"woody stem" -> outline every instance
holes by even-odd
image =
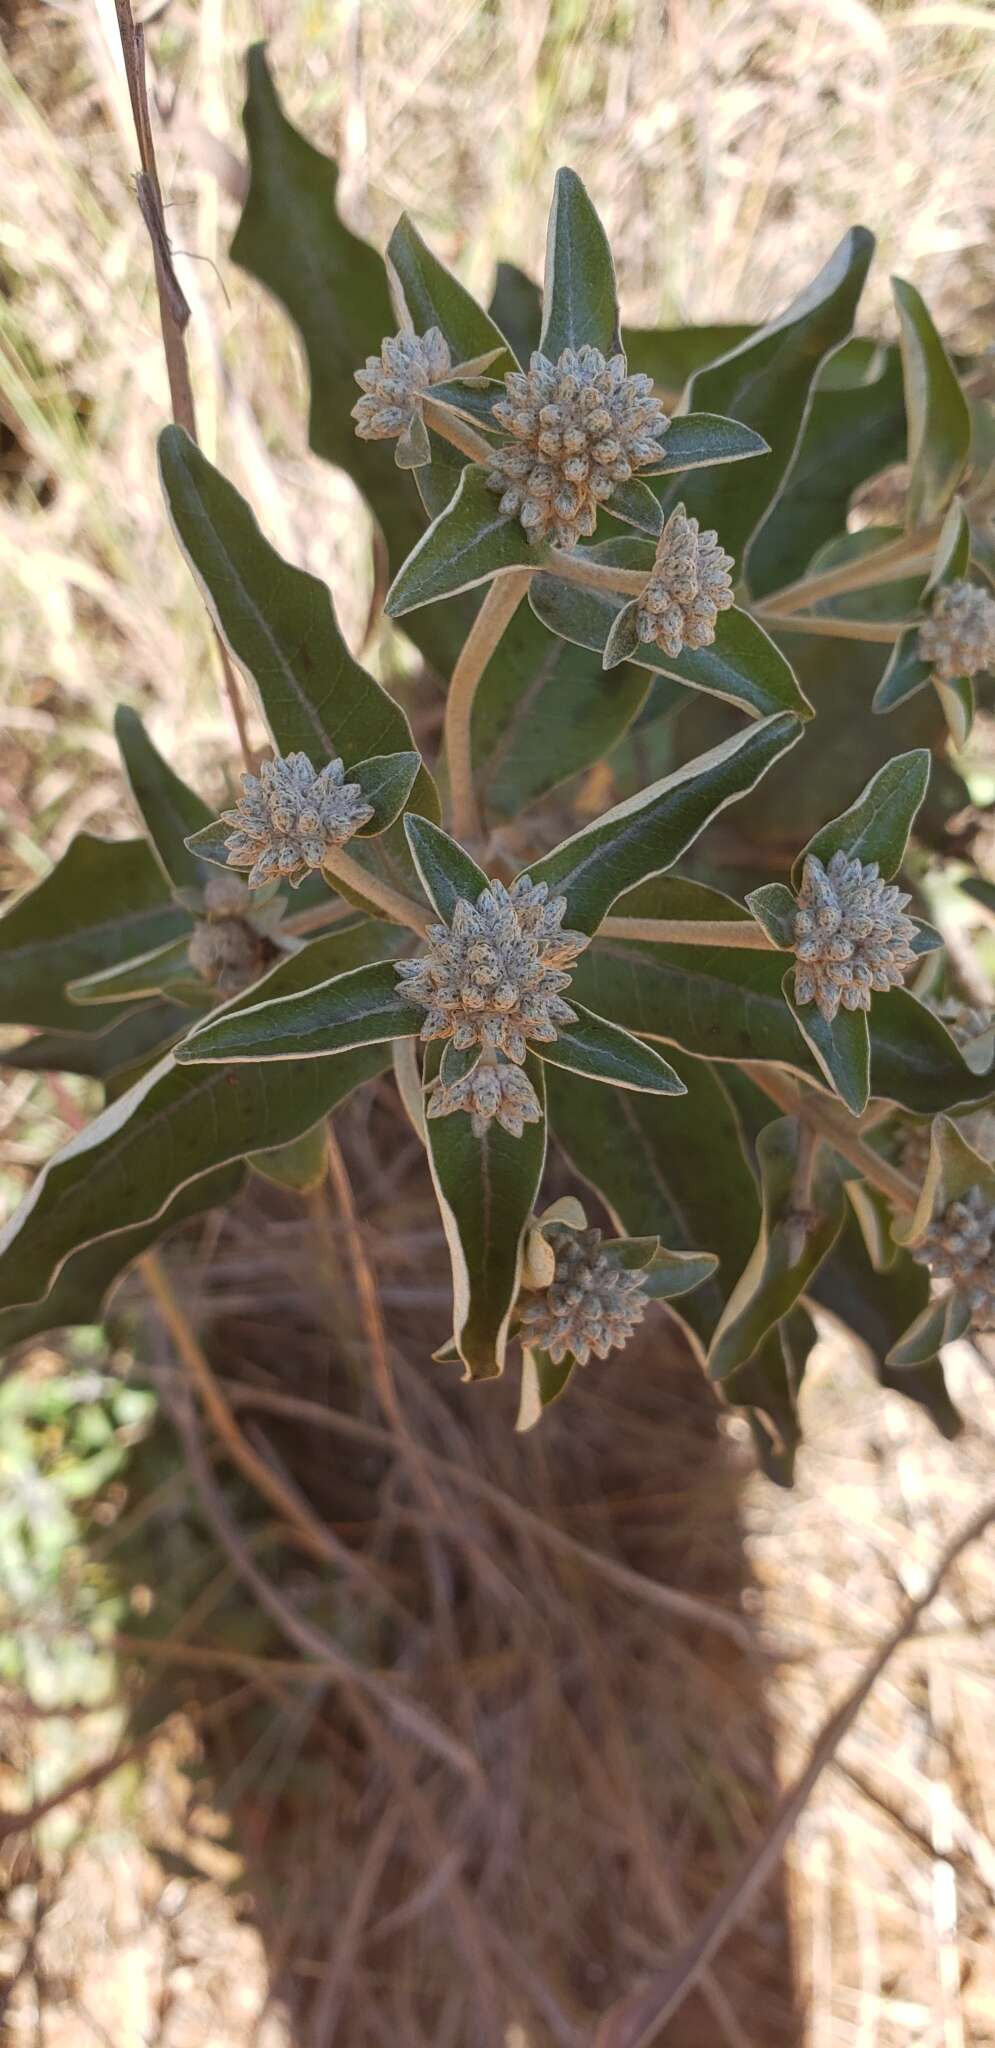
[[[340,847],[326,852],[323,862],[324,872],[335,882],[339,882],[366,902],[374,904],[387,919],[405,926],[422,936],[430,921],[430,912],[365,869]]]
[[[444,730],[444,745],[449,777],[453,834],[461,843],[479,842],[483,832],[473,777],[471,735],[473,707],[478,684],[495,649],[527,589],[533,573],[529,568],[504,573],[493,579],[454,668],[446,704]]]

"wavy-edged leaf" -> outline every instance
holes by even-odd
[[[308,986],[215,1016],[176,1047],[176,1061],[183,1066],[323,1059],[329,1055],[418,1034],[425,1019],[424,1008],[404,1000],[392,959],[355,968]]]
[[[455,1339],[469,1379],[494,1377],[502,1372],[509,1328],[520,1285],[524,1234],[538,1194],[546,1152],[546,1119],[526,1126],[520,1138],[514,1138],[493,1119],[480,1139],[474,1136],[469,1116],[458,1114],[427,1121],[427,1140],[430,1166],[451,1259],[453,1283]],[[524,1068],[544,1110],[545,1096],[542,1065],[530,1054]],[[438,1049],[430,1046],[426,1064],[426,1079],[438,1071]]]
[[[45,1299],[0,1312],[0,1359],[16,1346],[48,1331],[101,1321],[110,1291],[134,1260],[180,1223],[234,1200],[244,1178],[244,1169],[240,1161],[202,1175],[182,1188],[156,1218],[85,1246],[66,1260]]]
[[[756,1246],[727,1303],[709,1349],[708,1367],[711,1378],[721,1381],[749,1360],[775,1325],[791,1310],[840,1233],[845,1217],[845,1195],[834,1157],[825,1147],[818,1146],[800,1214],[795,1188],[801,1146],[808,1141],[795,1118],[778,1118],[759,1132],[757,1152],[762,1194],[762,1220]]]
[[[841,1006],[831,1021],[824,1017],[815,1002],[800,1006],[795,995],[795,969],[790,969],[781,985],[785,1000],[823,1075],[854,1116],[860,1116],[867,1106],[870,1090],[870,1034],[867,1014],[862,1010],[849,1010]]]
[[[233,827],[219,820],[215,820],[191,835],[187,843],[189,849],[199,860],[231,871],[227,851],[227,840],[232,834]]]
[[[600,1194],[619,1228],[634,1235],[652,1232],[680,1251],[717,1254],[719,1267],[682,1302],[681,1317],[701,1341],[708,1342],[726,1299],[752,1252],[760,1217],[756,1186],[741,1145],[738,1119],[723,1086],[707,1063],[678,1054],[673,1063],[688,1092],[668,1098],[604,1089],[591,1082],[547,1068],[550,1120],[555,1136],[578,1173]]]
[[[158,1057],[190,1027],[190,1007],[162,1000],[154,1000],[109,1019],[105,1009],[94,1010],[93,1021],[97,1028],[81,1032],[39,1032],[14,1047],[0,1050],[0,1065],[23,1071],[76,1073],[86,1075],[110,1086],[117,1077],[150,1058]]]
[[[540,566],[549,551],[544,546],[530,544],[518,518],[499,513],[499,496],[489,488],[483,470],[472,464],[463,469],[454,497],[428,528],[400,568],[385,598],[384,611],[391,617],[401,617],[412,610],[481,583],[509,570]]]
[[[203,1003],[208,993],[205,985],[189,963],[189,931],[183,937],[144,955],[67,984],[67,992],[75,1003],[82,1005],[133,1002],[162,995],[180,1003]]]
[[[298,1193],[307,1192],[320,1185],[327,1171],[328,1157],[328,1134],[326,1121],[323,1117],[314,1127],[286,1145],[267,1151],[248,1155],[247,1163],[263,1178],[278,1186]]]
[[[180,1067],[169,1054],[55,1155],[35,1181],[28,1196],[0,1236],[0,1307],[39,1300],[68,1255],[80,1246],[157,1217],[180,1188],[215,1167],[297,1138],[362,1082],[380,1072],[390,1062],[387,1050],[372,1046],[356,1052],[309,1061],[202,1068]],[[382,952],[383,927],[368,923],[317,941],[275,968],[265,986],[276,996]],[[246,1000],[236,997],[225,1014]]]
[[[488,887],[489,878],[465,850],[438,826],[414,813],[409,813],[405,820],[405,830],[409,848],[425,893],[445,923],[450,924],[458,901],[463,900],[475,903],[482,891]]]
[[[904,858],[911,829],[926,794],[932,761],[927,748],[918,748],[892,758],[874,774],[853,804],[842,814],[821,827],[798,856],[792,870],[792,882],[800,888],[805,857],[815,854],[825,865],[839,849],[864,863],[877,863],[884,878],[889,879],[897,872]]]
[[[943,514],[964,472],[970,449],[971,428],[969,407],[949,357],[919,292],[904,280],[893,278],[892,283],[898,317],[908,425],[908,456],[910,472],[906,496],[906,522],[911,529],[929,525]]]
[[[351,764],[348,773],[348,780],[359,785],[365,799],[373,808],[374,816],[366,825],[359,828],[357,837],[380,835],[396,822],[408,802],[422,767],[421,756],[412,750],[374,756]]]
[[[520,364],[527,365],[532,354],[539,346],[542,316],[541,293],[538,284],[514,263],[500,260],[496,266],[494,286],[488,309],[491,317],[507,340]]]
[[[639,473],[644,476],[663,476],[731,462],[737,462],[770,453],[770,445],[763,435],[744,423],[715,413],[702,411],[675,415],[662,439],[663,459],[646,465]],[[614,495],[609,505],[612,513],[617,513]]]
[[[786,310],[722,359],[694,375],[687,396],[689,410],[708,410],[751,427],[769,443],[770,453],[758,460],[681,479],[663,499],[666,510],[681,497],[703,528],[717,527],[721,542],[749,575],[749,542],[775,500],[790,467],[807,414],[816,377],[824,358],[848,337],[874,246],[872,236],[863,228],[850,229],[818,276]]]
[[[633,635],[628,656],[636,664],[671,677],[689,688],[714,694],[760,718],[787,710],[807,719],[812,709],[800,689],[790,663],[759,622],[748,613],[734,607],[718,614],[714,642],[704,649],[684,649],[678,657],[671,657],[655,643],[641,643]],[[555,634],[603,654],[617,620],[631,608],[625,596],[570,583],[545,572],[534,577],[529,588],[529,602],[537,617]],[[592,559],[602,562],[617,560],[621,551],[614,542],[592,551]],[[624,566],[652,568],[652,552],[648,549],[641,563],[633,560],[634,549],[628,543]]]
[[[771,1330],[751,1358],[731,1373],[721,1387],[725,1399],[736,1406],[745,1408],[758,1459],[767,1478],[785,1489],[793,1485],[795,1456],[802,1437],[797,1402],[809,1355],[817,1340],[817,1332],[807,1309],[796,1303],[785,1318]]]
[[[85,1028],[85,1017],[64,993],[65,984],[171,942],[189,929],[189,915],[170,898],[160,867],[144,839],[107,841],[82,832],[71,843],[47,877],[16,900],[0,921],[0,1021],[78,1033]]]
[[[559,1026],[555,1042],[542,1045],[538,1052],[544,1061],[577,1074],[627,1089],[669,1095],[686,1093],[683,1083],[670,1065],[643,1042],[617,1026],[576,1004],[576,1023]]]
[[[800,736],[801,726],[793,715],[785,713],[752,726],[631,798],[572,836],[529,869],[534,881],[547,881],[552,893],[567,895],[567,924],[592,933],[620,894],[675,863],[714,816],[755,785],[771,765]]]
[[[211,822],[213,815],[208,805],[176,775],[152,742],[138,713],[123,704],[117,708],[113,726],[132,794],[167,882],[176,889],[202,886],[204,877],[196,857],[187,849],[187,838]]]
[[[995,1204],[995,1166],[975,1149],[955,1123],[943,1114],[936,1116],[931,1129],[928,1162],[915,1209],[909,1217],[898,1219],[893,1226],[893,1234],[900,1244],[914,1244],[921,1238],[933,1220],[975,1187],[980,1187]]]
[[[576,1359],[570,1353],[558,1363],[554,1362],[547,1353],[534,1347],[524,1346],[522,1352],[522,1370],[519,1406],[515,1427],[517,1433],[526,1433],[537,1425],[545,1412],[565,1391],[578,1367]]]
[[[724,358],[757,331],[749,324],[713,323],[667,328],[623,327],[623,342],[630,372],[650,375],[658,386],[676,402],[688,383],[696,372]]]
[[[615,269],[605,231],[580,177],[565,167],[557,172],[547,232],[542,308],[541,352],[555,363],[563,351],[591,345],[610,358],[621,348]]]
[[[904,1371],[929,1365],[945,1345],[957,1341],[969,1329],[971,1318],[970,1304],[960,1290],[953,1288],[928,1302],[892,1346],[887,1355],[886,1364],[896,1376]]]
[[[503,334],[453,273],[432,253],[407,214],[402,213],[387,244],[387,258],[399,281],[415,332],[422,335],[433,326],[441,331],[450,348],[454,366],[495,351],[499,352],[488,372],[496,378],[517,366]]]

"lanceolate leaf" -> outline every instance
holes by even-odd
[[[397,618],[419,607],[485,581],[507,570],[540,566],[548,551],[543,546],[530,544],[518,519],[499,513],[499,495],[488,487],[484,471],[471,463],[462,471],[455,495],[422,536],[399,571],[387,595],[384,608],[388,615]]]
[[[756,1246],[728,1302],[709,1349],[709,1375],[720,1381],[750,1359],[772,1328],[789,1312],[839,1234],[845,1217],[845,1194],[832,1154],[819,1146],[810,1178],[802,1194],[796,1188],[800,1146],[806,1141],[795,1119],[778,1118],[759,1134],[757,1149],[762,1189],[762,1222]]]
[[[912,626],[903,631],[895,643],[873,699],[872,709],[879,714],[887,713],[926,686],[931,680],[932,670],[930,665],[922,660],[919,653],[918,626]]]
[[[765,717],[787,709],[807,718],[811,710],[784,655],[753,616],[734,607],[718,615],[714,643],[701,650],[684,649],[678,657],[671,657],[655,643],[633,642],[631,661],[673,678],[689,688],[709,692],[743,708],[753,716]],[[570,583],[544,572],[533,579],[528,596],[534,613],[552,632],[602,654],[614,624],[629,603],[625,596]],[[648,577],[654,556],[650,545],[637,561],[634,544],[609,542],[590,552],[595,562],[645,568]]]
[[[489,314],[511,346],[519,363],[526,366],[532,353],[538,348],[541,325],[541,295],[538,285],[515,264],[500,260],[496,266],[495,283],[489,306]]]
[[[371,757],[350,765],[348,780],[359,784],[365,799],[373,808],[374,816],[358,833],[359,837],[380,835],[397,820],[408,801],[422,766],[421,757],[413,750]]]
[[[202,1002],[208,994],[206,986],[191,967],[189,959],[189,933],[181,938],[120,966],[110,968],[68,984],[67,991],[73,1001],[81,1005],[115,1003],[165,995],[178,1002]]]
[[[971,429],[969,409],[954,369],[919,292],[909,284],[895,277],[892,281],[898,315],[908,423],[908,454],[910,474],[906,497],[906,518],[910,529],[928,525],[942,516],[963,474],[970,448]]]
[[[92,1011],[89,1020],[95,1028],[81,1032],[40,1032],[14,1048],[0,1051],[0,1065],[32,1072],[60,1072],[84,1074],[107,1084],[139,1063],[162,1054],[191,1024],[191,1007],[162,1000],[154,1000],[119,1015],[101,1007]]]
[[[941,1365],[935,1358],[915,1366],[895,1367],[889,1362],[892,1349],[906,1330],[920,1318],[929,1301],[930,1287],[928,1270],[901,1251],[885,1272],[872,1269],[856,1220],[851,1215],[827,1260],[813,1277],[809,1290],[813,1299],[847,1328],[867,1350],[880,1384],[923,1406],[942,1435],[953,1439],[962,1427],[961,1419],[948,1394]]]
[[[66,983],[166,944],[189,929],[189,915],[171,900],[160,868],[145,840],[105,841],[84,833],[76,837],[48,876],[18,900],[0,921],[0,1021],[78,1032],[85,1028],[86,1016],[63,992]],[[94,1017],[94,1028],[106,1028],[108,1020]]]
[[[547,1062],[587,1077],[625,1088],[665,1095],[685,1093],[684,1086],[670,1065],[643,1042],[578,1005],[571,1005],[577,1012],[576,1024],[558,1027],[556,1042],[540,1047],[540,1056]]]
[[[432,326],[439,328],[449,345],[454,367],[496,349],[502,352],[488,368],[488,375],[497,379],[516,365],[501,331],[447,267],[430,250],[406,213],[401,215],[388,243],[387,256],[396,273],[415,332],[422,335]]]
[[[620,894],[677,862],[711,818],[755,784],[775,759],[797,740],[802,729],[796,718],[786,713],[751,727],[622,804],[570,838],[530,869],[534,881],[548,881],[551,892],[568,897],[567,924],[592,933]]]
[[[81,1245],[156,1218],[178,1189],[216,1167],[298,1137],[362,1081],[385,1068],[390,1055],[376,1046],[308,1062],[181,1068],[169,1054],[56,1155],[42,1173],[0,1237],[0,1308],[40,1299],[67,1256]],[[367,924],[317,942],[275,968],[266,985],[272,993],[289,993],[312,978],[354,965],[383,949],[383,926]]]
[[[788,471],[806,417],[814,381],[824,358],[847,338],[873,250],[873,239],[864,228],[851,229],[815,280],[785,312],[722,359],[694,375],[688,393],[689,411],[708,410],[749,426],[768,442],[771,454],[729,470],[721,469],[680,480],[663,500],[667,509],[681,499],[704,528],[716,526],[722,544],[749,574],[748,542],[774,501]]]
[[[758,1458],[767,1477],[778,1486],[789,1487],[793,1484],[795,1454],[802,1437],[798,1414],[798,1396],[810,1352],[818,1338],[812,1318],[801,1304],[796,1303],[786,1317],[771,1329],[750,1360],[733,1371],[723,1383],[722,1394],[733,1405],[745,1408]]]
[[[737,420],[706,412],[695,412],[674,416],[663,438],[663,461],[646,466],[639,474],[647,476],[667,475],[770,454],[769,444],[761,434]],[[609,508],[615,513],[614,497]]]
[[[797,914],[797,904],[794,895],[784,884],[775,883],[763,886],[749,893],[746,899],[747,906],[769,937],[774,947],[783,950],[792,950]]]
[[[723,358],[757,331],[747,324],[717,323],[709,325],[692,325],[673,328],[623,328],[623,341],[630,371],[651,375],[656,384],[676,403],[692,375]]]
[[[223,1014],[203,1025],[177,1047],[176,1060],[182,1065],[317,1059],[365,1045],[381,1044],[398,1037],[418,1035],[426,1015],[423,1008],[403,1000],[393,960],[356,968],[285,996],[275,997]]]
[[[870,1089],[870,1040],[867,1014],[861,1010],[851,1011],[841,1007],[832,1021],[825,1020],[815,1003],[800,1006],[795,999],[795,970],[789,970],[782,985],[786,1002],[822,1073],[853,1115],[860,1116],[866,1107]]]
[[[192,1181],[175,1195],[156,1218],[85,1246],[67,1259],[50,1291],[42,1301],[0,1312],[0,1358],[17,1345],[46,1331],[75,1325],[96,1323],[106,1311],[106,1298],[111,1288],[135,1258],[179,1224],[214,1207],[230,1204],[244,1180],[244,1169],[239,1161]]]
[[[614,266],[605,231],[581,180],[572,170],[562,169],[557,173],[547,235],[540,351],[554,363],[564,350],[592,345],[610,359],[621,347]]]
[[[324,1177],[328,1162],[328,1138],[327,1123],[324,1119],[287,1145],[248,1156],[248,1164],[263,1178],[278,1186],[297,1192],[305,1192],[318,1186]]]
[[[475,903],[480,894],[488,885],[488,877],[456,841],[430,821],[410,813],[405,821],[405,831],[411,853],[427,896],[444,922],[450,923],[457,903],[461,899]]]
[[[201,865],[187,847],[186,838],[211,823],[213,814],[207,804],[181,781],[153,745],[137,712],[120,705],[115,715],[114,728],[132,794],[168,883],[176,889],[200,885],[204,879]]]
[[[971,1318],[970,1306],[964,1294],[958,1289],[948,1289],[927,1303],[888,1351],[886,1361],[896,1381],[903,1371],[930,1365],[945,1345],[955,1342],[967,1332]]]
[[[492,1120],[482,1138],[474,1137],[469,1117],[457,1114],[427,1121],[427,1135],[430,1165],[452,1262],[455,1338],[469,1379],[493,1377],[503,1370],[509,1324],[519,1290],[524,1233],[538,1194],[546,1151],[545,1116],[515,1139]],[[543,1068],[531,1054],[524,1069],[544,1106]],[[429,1079],[438,1064],[437,1048],[430,1048],[426,1069]]]
[[[926,792],[932,763],[927,749],[920,748],[893,758],[875,774],[849,809],[820,829],[797,858],[791,875],[795,887],[800,886],[805,855],[816,855],[825,865],[838,849],[863,863],[877,863],[884,878],[895,875],[904,858],[911,829]]]

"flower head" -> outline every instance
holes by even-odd
[[[970,1302],[972,1326],[979,1330],[995,1328],[995,1206],[991,1194],[978,1187],[972,1187],[961,1200],[953,1201],[942,1214],[932,1222],[918,1243],[910,1247],[914,1259],[929,1266],[933,1278],[950,1281]]]
[[[532,1084],[520,1067],[501,1061],[495,1053],[485,1049],[470,1073],[450,1083],[437,1082],[427,1104],[427,1116],[435,1118],[463,1111],[470,1113],[473,1133],[477,1138],[484,1137],[489,1124],[494,1120],[513,1137],[521,1137],[525,1123],[538,1123],[541,1117],[541,1107]]]
[[[233,830],[225,842],[229,866],[249,869],[248,884],[250,890],[278,877],[296,886],[308,871],[321,867],[329,850],[342,845],[375,815],[358,784],[346,782],[342,760],[334,759],[317,773],[305,753],[297,752],[262,763],[259,776],[243,775],[243,793],[234,810],[221,814]]]
[[[618,1267],[601,1250],[601,1232],[596,1229],[577,1231],[562,1223],[548,1224],[545,1233],[555,1253],[555,1275],[549,1286],[534,1295],[525,1295],[519,1305],[522,1343],[545,1351],[556,1365],[569,1354],[585,1365],[592,1353],[604,1360],[612,1350],[623,1348],[644,1316],[647,1303],[643,1273]]]
[[[641,466],[661,459],[660,439],[670,423],[646,374],[628,375],[623,353],[609,359],[587,344],[578,350],[565,349],[555,364],[539,352],[532,355],[528,373],[514,372],[505,375],[506,398],[493,408],[493,418],[510,432],[512,440],[494,451],[488,485],[501,494],[501,512],[518,516],[530,542],[548,541],[572,549],[580,537],[593,534],[599,507]]]
[[[423,335],[401,334],[382,340],[380,357],[369,355],[364,368],[354,375],[364,394],[352,409],[357,436],[364,439],[396,438],[408,429],[429,386],[445,379],[451,367],[451,352],[439,328],[433,326]]]
[[[931,665],[937,678],[943,682],[972,676],[983,670],[995,668],[995,598],[981,586],[962,579],[940,586],[933,600],[931,614],[919,628],[919,648],[922,658]]]
[[[832,1021],[841,1005],[847,1010],[870,1010],[871,991],[900,985],[914,958],[915,925],[903,912],[911,897],[883,881],[876,863],[864,865],[841,850],[833,854],[826,867],[816,855],[806,856],[794,927],[794,950],[799,963],[795,978],[795,997],[800,1006],[814,1001],[824,1019]]]
[[[700,534],[697,518],[686,516],[683,506],[677,506],[667,519],[657,547],[655,564],[647,585],[637,602],[636,627],[641,643],[655,642],[673,659],[685,648],[700,649],[714,642],[717,614],[734,603],[730,574],[734,559],[723,550],[713,529]]]
[[[503,1052],[516,1065],[524,1063],[528,1040],[550,1044],[557,1038],[557,1025],[576,1022],[575,1014],[561,997],[577,955],[588,942],[586,935],[562,929],[566,898],[548,898],[548,887],[520,876],[509,891],[500,881],[490,882],[474,903],[459,899],[450,925],[432,925],[428,930],[429,953],[397,965],[407,998],[426,1009],[422,1039],[451,1039],[457,1051],[479,1045]]]
[[[202,909],[195,922],[186,952],[190,966],[207,985],[214,988],[225,999],[252,985],[278,955],[268,929],[278,921],[279,911],[256,920],[248,887],[238,876],[220,873],[209,877],[202,892]]]

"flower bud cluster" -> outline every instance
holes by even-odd
[[[815,854],[806,856],[797,904],[793,946],[799,964],[795,976],[795,998],[800,1006],[814,1001],[823,1017],[831,1023],[840,1008],[869,1011],[872,993],[900,985],[915,958],[913,947],[917,927],[903,912],[911,897],[881,879],[877,863],[863,864],[841,850],[834,853],[826,866]]]
[[[544,1351],[556,1365],[570,1354],[583,1366],[592,1354],[604,1360],[613,1349],[623,1348],[643,1318],[647,1304],[642,1271],[629,1271],[613,1263],[601,1250],[601,1232],[596,1229],[578,1231],[559,1223],[548,1224],[545,1233],[556,1255],[555,1274],[550,1286],[534,1295],[526,1293],[519,1302],[522,1344]]]
[[[499,1051],[518,1066],[524,1063],[528,1042],[553,1043],[559,1026],[576,1022],[576,1015],[561,995],[572,979],[567,970],[588,942],[586,935],[562,929],[566,898],[549,899],[547,886],[522,876],[508,889],[499,881],[490,882],[472,905],[466,898],[457,901],[450,926],[433,924],[428,930],[429,953],[397,965],[405,997],[427,1009],[421,1035],[424,1040],[450,1039],[458,1051],[478,1045]]]
[[[470,1113],[473,1135],[481,1139],[494,1119],[512,1137],[521,1138],[525,1123],[534,1124],[541,1120],[541,1105],[532,1084],[522,1067],[502,1061],[490,1049],[484,1051],[470,1072],[451,1083],[437,1081],[427,1104],[427,1116],[434,1118],[461,1112]]]
[[[930,616],[920,625],[918,639],[921,658],[931,664],[938,681],[950,681],[963,677],[969,678],[982,671],[995,669],[995,596],[980,585],[961,579],[938,587],[933,601]]]
[[[225,999],[252,985],[278,955],[269,933],[252,917],[252,901],[246,884],[234,875],[210,875],[203,889],[202,914],[197,917],[187,950],[189,964],[201,979]]]
[[[661,460],[660,440],[670,422],[645,374],[628,375],[625,355],[619,354],[607,360],[599,350],[587,344],[578,350],[565,349],[555,363],[537,351],[531,358],[529,370],[505,375],[506,399],[494,406],[493,417],[513,438],[492,453],[488,486],[501,494],[500,512],[518,517],[531,543],[551,542],[567,550],[594,533],[598,510],[641,466]]]
[[[358,784],[346,782],[343,762],[335,758],[317,773],[303,751],[263,762],[258,776],[243,775],[243,793],[234,809],[221,815],[233,829],[226,841],[228,865],[247,869],[250,890],[279,877],[296,887],[309,871],[321,868],[329,851],[343,844],[375,815]]]
[[[364,394],[351,410],[359,439],[382,439],[398,437],[408,429],[429,386],[447,379],[452,363],[450,348],[440,330],[433,326],[422,336],[407,333],[383,339],[380,356],[369,355],[364,368],[354,375]]]
[[[673,659],[685,648],[702,649],[714,641],[718,612],[733,606],[733,596],[730,573],[734,559],[723,550],[713,529],[700,534],[698,519],[686,516],[683,506],[677,506],[667,519],[657,547],[656,560],[648,584],[638,600],[636,627],[640,642],[657,644]]]
[[[952,1202],[939,1218],[932,1222],[921,1240],[910,1248],[913,1256],[919,1263],[928,1265],[934,1278],[951,1282],[970,1301],[972,1326],[980,1331],[995,1328],[995,1203],[990,1192],[974,1186],[962,1199]]]

